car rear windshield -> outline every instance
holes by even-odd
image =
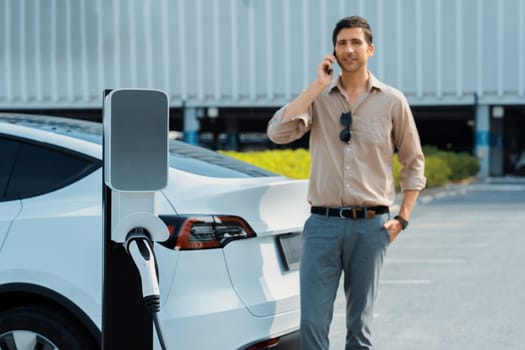
[[[177,169],[200,175],[219,177],[255,177],[278,176],[276,174],[250,164],[219,153],[202,147],[198,147],[176,140],[171,140],[169,144],[170,160],[170,166]]]
[[[265,177],[280,176],[276,174],[250,164],[202,147],[192,145],[176,140],[170,140],[169,147],[170,156],[169,161],[171,167],[180,170],[199,175],[215,177],[228,178]],[[101,145],[102,143],[102,124],[93,122],[63,118],[34,115],[6,115],[0,114],[0,122],[6,122],[30,127],[72,137]]]

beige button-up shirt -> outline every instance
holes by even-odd
[[[403,167],[401,173],[401,190],[422,190],[427,182],[424,173],[424,160],[419,137],[411,111],[405,96],[399,91],[381,82],[370,73],[368,90],[350,107],[349,101],[339,79],[317,97],[306,113],[299,115],[287,120],[282,119],[285,106],[277,111],[269,123],[267,133],[272,142],[284,144],[294,141],[310,131],[310,146],[311,164],[308,197],[309,203],[314,206],[334,207],[392,205],[395,197],[395,191],[392,169],[394,149],[398,149],[398,158]],[[347,143],[340,140],[339,134],[344,127],[340,121],[341,114],[348,111],[352,113],[352,139]]]

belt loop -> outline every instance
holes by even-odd
[[[363,219],[364,217],[364,219],[368,218],[368,208],[364,207],[363,209],[364,213]]]

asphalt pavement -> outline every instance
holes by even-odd
[[[489,179],[467,185],[452,185],[439,191],[424,192],[412,215],[409,228],[389,247],[381,278],[379,295],[376,305],[373,328],[374,350],[525,350],[525,179]],[[340,287],[336,302],[330,336],[332,350],[343,350],[345,342],[345,317],[344,294]]]

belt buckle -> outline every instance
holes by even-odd
[[[353,207],[350,207],[346,208],[340,208],[339,213],[339,217],[342,219],[350,218],[352,219],[356,219],[357,217],[357,211],[360,209],[364,209],[365,211],[365,218],[366,216],[366,208],[359,208]],[[350,211],[351,213],[351,215],[349,216],[345,216],[344,213],[346,211]]]
[[[353,219],[357,219],[358,217],[358,212],[363,211],[363,218],[367,218],[368,217],[367,208],[357,207],[350,207],[346,208],[340,208],[339,213],[339,217],[342,219],[350,218]],[[344,216],[344,211],[349,211],[352,213],[351,216]]]
[[[340,208],[339,211],[339,217],[342,219],[346,219],[347,217],[343,215],[343,212],[346,210],[350,210],[353,208]]]

